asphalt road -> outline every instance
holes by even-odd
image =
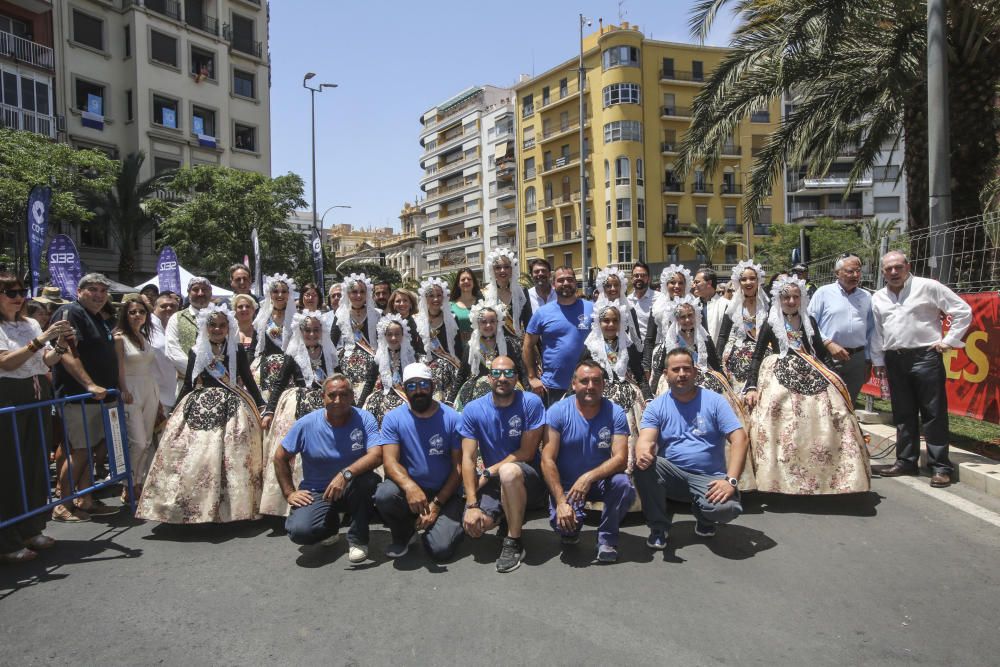
[[[745,495],[746,514],[708,541],[694,536],[691,514],[679,512],[667,552],[653,554],[644,545],[646,529],[637,517],[622,533],[621,562],[612,566],[593,565],[594,531],[588,527],[579,546],[563,551],[542,517],[531,520],[525,533],[528,560],[517,572],[499,576],[492,567],[500,546],[496,536],[465,542],[454,561],[436,567],[417,548],[396,563],[381,556],[389,535],[380,525],[372,531],[373,563],[354,568],[347,562],[343,540],[333,548],[299,548],[266,522],[221,526],[177,527],[117,521],[76,525],[49,524],[60,545],[29,566],[0,568],[0,664],[186,665],[326,664],[335,665],[530,664],[839,665],[997,665],[1000,648],[1000,528],[894,480],[874,480],[874,491],[861,497],[790,498],[760,494]]]

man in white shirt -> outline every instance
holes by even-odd
[[[920,425],[922,420],[929,464],[932,472],[931,487],[944,487],[951,484],[952,467],[948,454],[949,428],[944,366],[942,355],[952,349],[964,347],[963,338],[972,318],[971,307],[950,289],[935,280],[911,276],[907,257],[901,251],[890,251],[881,260],[886,285],[872,296],[874,329],[871,341],[871,359],[877,375],[888,379],[894,420],[897,429],[896,462],[891,465],[873,466],[873,473],[889,477],[917,474],[920,449]],[[950,315],[951,325],[947,334],[942,338],[942,320]]]
[[[631,306],[632,314],[637,325],[641,340],[645,339],[654,295],[654,291],[650,289],[650,272],[647,264],[641,261],[634,264],[631,274],[633,290],[627,297],[628,301]]]
[[[187,369],[189,351],[194,347],[198,332],[197,317],[199,311],[210,304],[212,297],[212,286],[206,278],[194,276],[189,280],[187,289],[190,306],[172,315],[168,321],[165,332],[165,350],[168,358],[172,363],[181,381]]]
[[[701,301],[702,315],[702,323],[717,350],[723,350],[718,338],[728,301],[716,293],[718,278],[716,272],[710,268],[700,268],[692,280],[692,294]]]
[[[530,309],[529,318],[542,306],[556,300],[557,296],[551,282],[551,267],[548,261],[542,258],[534,258],[529,263],[529,269],[534,286],[525,290],[527,297],[527,304]]]
[[[178,310],[180,306],[180,295],[169,291],[159,293],[154,303],[153,314],[150,320],[151,324],[151,346],[154,352],[155,363],[153,367],[157,383],[160,389],[160,402],[163,407],[165,415],[170,413],[176,401],[177,373],[173,364],[167,356],[166,351],[166,340],[165,329],[170,319]]]

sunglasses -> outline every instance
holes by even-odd
[[[3,293],[7,298],[12,299],[21,298],[25,298],[29,295],[29,290],[24,288],[20,289],[8,289],[3,291]]]
[[[417,389],[429,389],[431,386],[431,381],[426,379],[422,379],[417,381],[409,381],[404,384],[404,389],[409,392],[415,391]]]
[[[508,378],[513,378],[517,372],[513,369],[491,369],[490,373],[493,378],[499,378],[502,376]]]

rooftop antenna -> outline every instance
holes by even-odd
[[[625,0],[618,0],[618,13],[619,27],[623,22],[628,13],[625,7]]]

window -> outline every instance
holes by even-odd
[[[606,86],[603,90],[603,106],[606,108],[614,105],[623,104],[640,104],[640,85],[631,83],[619,83]]]
[[[23,21],[6,16],[0,14],[0,31],[4,32],[27,39],[31,39],[31,36],[28,24]]]
[[[646,260],[646,241],[638,241],[637,244],[638,261],[645,262]]]
[[[736,245],[730,244],[725,246],[725,263],[730,264],[734,264],[738,262],[738,246]]]
[[[772,225],[772,207],[762,207],[760,211],[759,220],[759,225]]]
[[[638,67],[640,55],[638,47],[622,46],[616,46],[608,49],[603,52],[602,57],[603,69],[606,70],[614,67],[625,66],[633,66]]]
[[[897,196],[885,196],[881,197],[874,197],[874,211],[876,214],[895,213],[900,212],[900,198]]]
[[[611,243],[609,241],[607,248],[607,262],[609,265],[614,263],[613,252],[613,248]]]
[[[234,148],[247,151],[257,151],[257,143],[256,128],[248,125],[236,123],[234,127]]]
[[[534,113],[533,98],[533,94],[526,94],[522,99],[522,116],[525,117],[529,116]]]
[[[178,129],[178,101],[157,95],[153,95],[153,123],[164,127]]]
[[[704,66],[702,61],[692,61],[692,81],[704,81]]]
[[[133,109],[133,92],[134,91],[130,90],[125,91],[126,103],[126,120],[131,122],[134,118]]]
[[[566,266],[573,266],[573,256],[571,252],[566,252],[568,253],[564,253],[564,257],[563,264]]]
[[[153,164],[154,176],[157,176],[169,171],[179,169],[182,163],[178,160],[158,156],[154,156]]]
[[[199,81],[206,79],[216,81],[215,53],[192,45],[191,47],[190,70],[192,75]],[[245,97],[253,97],[251,83],[251,94]]]
[[[150,30],[150,39],[151,57],[153,61],[169,65],[173,67],[178,67],[177,39],[171,36],[159,32],[155,30]]]
[[[109,239],[107,222],[99,218],[95,219],[83,224],[80,228],[80,244],[85,247],[105,249],[109,247]]]
[[[235,95],[252,99],[256,99],[256,74],[238,69],[234,69],[233,74],[233,91]]]
[[[105,106],[104,102],[105,98],[105,86],[88,82],[80,79],[76,79],[75,87],[76,109],[83,111],[88,111],[100,115],[104,115]]]
[[[631,248],[631,241],[618,241],[618,263],[632,263]]]
[[[695,205],[695,219],[697,224],[703,224],[707,223],[708,217],[708,207],[705,205]]]
[[[542,100],[541,104],[543,107],[549,104],[550,98],[550,94],[549,87],[545,86],[542,90]]]
[[[642,142],[642,123],[639,121],[614,121],[604,125],[604,140],[605,144],[617,141],[631,141]]]
[[[260,56],[260,43],[255,41],[255,20],[233,13],[231,31],[232,37],[231,42],[233,49],[251,55]]]
[[[895,182],[899,176],[900,172],[900,166],[896,165],[882,165],[873,168],[873,180],[884,182]]]
[[[533,185],[525,189],[525,213],[535,213],[537,205],[536,200],[536,191]]]
[[[618,198],[616,201],[616,211],[617,227],[630,227],[632,219],[631,210],[631,198]]]
[[[605,182],[604,184],[606,188],[610,186],[610,165],[608,160],[605,160],[604,163]]]
[[[760,123],[770,123],[770,111],[766,107],[756,111],[752,113],[750,118],[751,122]]]
[[[668,260],[674,263],[679,263],[679,247],[675,244],[667,244],[667,250]]]
[[[606,200],[605,206],[606,224],[606,229],[611,229],[612,224],[611,205],[610,200]]]
[[[210,137],[216,137],[216,115],[215,111],[199,106],[192,106],[192,131],[197,135],[202,135]]]
[[[131,57],[132,53],[131,42],[131,26],[127,24],[124,28],[124,40],[123,44],[124,50],[124,57],[127,58]]]
[[[535,161],[535,157],[530,157],[525,159],[524,164],[524,175],[525,179],[529,179],[534,178],[536,174]]]
[[[568,94],[568,78],[562,78],[559,83],[559,89],[560,99],[565,98]]]
[[[724,223],[726,227],[726,231],[729,232],[738,231],[737,212],[736,206],[726,206],[724,209]]]
[[[636,222],[638,228],[645,228],[645,200],[642,198],[637,198],[636,203]]]
[[[636,166],[635,170],[636,174],[636,186],[644,186],[644,168],[643,161],[640,157],[640,159],[636,159]]]
[[[72,29],[73,41],[98,50],[104,51],[104,43],[103,34],[104,22],[100,19],[75,9],[72,11]]]
[[[630,169],[629,158],[622,156],[615,159],[616,185],[629,185],[630,181]]]

